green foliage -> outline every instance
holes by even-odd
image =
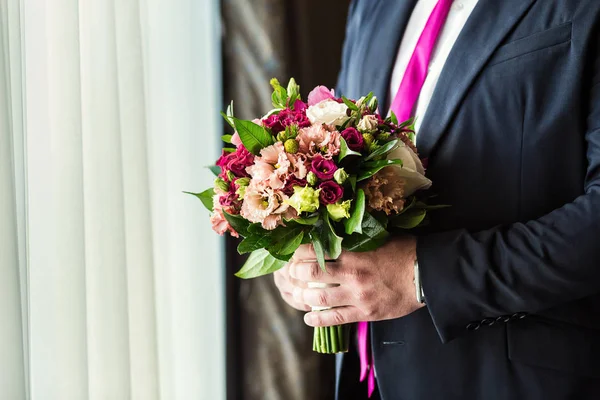
[[[242,142],[246,148],[252,153],[256,155],[260,154],[260,150],[273,144],[273,136],[262,127],[251,121],[247,121],[233,118],[234,124]]]
[[[231,144],[232,135],[228,134],[226,135],[224,135],[221,137],[224,142],[230,144]]]
[[[243,237],[249,236],[249,229],[252,224],[250,222],[239,215],[234,215],[224,212],[224,216],[233,229],[237,232]]]
[[[365,194],[362,189],[358,189],[356,193],[356,197],[350,218],[344,221],[345,228],[345,232],[349,235],[355,233],[362,233],[362,223],[364,216],[366,203]]]
[[[375,150],[370,154],[364,158],[364,161],[368,161],[380,156],[384,156],[386,155],[397,148],[399,143],[399,139],[395,139],[382,145]]]
[[[218,176],[221,172],[221,167],[214,165],[212,166],[208,166],[207,168],[216,176]]]
[[[361,153],[351,150],[348,146],[344,138],[340,137],[340,151],[338,155],[338,162],[340,162],[345,158],[348,156],[359,156],[362,154]]]
[[[281,109],[286,108],[288,100],[288,94],[286,89],[280,85],[279,81],[275,78],[272,78],[270,82],[273,89],[272,97],[272,101],[273,107]]]
[[[389,224],[394,227],[401,229],[412,229],[418,227],[424,220],[428,211],[424,209],[413,208],[394,217],[390,219]]]
[[[309,235],[316,255],[317,261],[320,267],[324,271],[326,271],[325,262],[325,257],[323,244],[318,234],[317,235],[316,228],[311,231]]]
[[[397,165],[402,166],[402,161],[399,159],[395,160],[385,160],[373,161],[367,162],[363,164],[363,169],[360,173],[357,179],[359,182],[369,178],[374,175],[382,169],[388,166]]]
[[[346,97],[342,96],[342,100],[347,107],[353,111],[358,111],[359,109],[357,105],[348,99]]]
[[[348,251],[361,252],[371,251],[377,249],[385,243],[389,235],[389,234],[384,225],[374,217],[370,213],[366,212],[362,221],[362,225],[361,227],[362,233],[355,233],[350,236],[345,238],[343,242],[343,248]]]
[[[245,279],[249,279],[269,274],[275,272],[285,266],[286,261],[280,260],[274,257],[265,249],[260,249],[251,253],[247,261],[235,275],[240,278]]]
[[[207,209],[212,212],[213,210],[213,198],[215,194],[214,190],[215,189],[211,188],[199,193],[185,192],[184,193],[192,195],[198,198]]]

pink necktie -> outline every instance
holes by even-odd
[[[426,77],[431,56],[437,40],[448,15],[453,0],[439,0],[428,20],[412,55],[399,88],[390,108],[396,114],[398,121],[404,121],[410,118]],[[372,356],[368,340],[368,322],[358,322],[358,348],[361,366],[360,381],[362,382],[368,376],[368,395],[370,398],[375,388],[375,375]]]

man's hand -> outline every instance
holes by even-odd
[[[416,239],[412,237],[395,238],[376,251],[363,253],[343,252],[337,261],[326,263],[327,272],[323,272],[318,265],[312,246],[306,245],[300,247],[296,252],[293,259],[279,277],[275,275],[276,282],[288,273],[290,285],[278,284],[285,300],[296,309],[305,304],[322,307],[336,307],[330,310],[306,313],[305,322],[311,326],[328,326],[363,321],[374,321],[398,318],[409,314],[424,306],[416,301],[414,281],[414,264],[416,257]],[[340,285],[323,289],[307,288],[308,281]],[[291,300],[288,294],[293,286]]]
[[[300,311],[310,311],[311,307],[303,303],[299,303],[294,299],[293,294],[294,288],[302,289],[307,287],[305,283],[292,278],[289,275],[289,263],[287,265],[273,274],[276,287],[278,288],[283,299],[290,306]]]

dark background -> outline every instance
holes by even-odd
[[[234,100],[235,115],[241,118],[252,119],[263,115],[271,109],[269,80],[275,76],[284,84],[293,76],[299,84],[304,98],[316,85],[335,86],[339,69],[349,0],[222,0],[224,105]],[[312,352],[312,329],[303,324],[302,313],[289,308],[280,298],[271,276],[245,281],[239,280],[233,276],[245,260],[236,253],[237,242],[229,237],[226,244],[227,269],[226,274],[227,296],[227,399],[262,400],[280,400],[332,399],[334,387],[334,356],[320,355]]]

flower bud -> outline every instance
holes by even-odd
[[[298,142],[294,139],[287,139],[284,144],[284,148],[287,153],[294,154],[298,152],[299,146]]]
[[[218,189],[223,192],[228,192],[229,190],[229,184],[219,177],[215,179],[214,184],[215,188]]]
[[[317,176],[311,171],[307,174],[306,178],[307,182],[312,186],[316,185],[318,181]]]
[[[390,139],[391,133],[387,132],[382,132],[378,134],[376,138],[379,141],[386,141]]]
[[[236,180],[235,183],[238,187],[243,187],[248,186],[250,182],[250,178],[246,177],[244,177]]]
[[[375,112],[377,110],[378,104],[378,100],[374,95],[369,102],[368,106],[371,111],[371,112]]]
[[[359,122],[357,126],[358,130],[365,133],[371,133],[376,131],[378,127],[379,122],[376,116],[372,115],[365,115]]]
[[[299,129],[299,126],[294,124],[285,127],[285,132],[287,136],[286,139],[293,139],[297,137]]]
[[[342,184],[348,179],[349,175],[345,172],[344,168],[339,168],[341,169],[336,170],[334,174],[334,179],[337,183],[341,185]]]
[[[316,190],[308,186],[303,188],[298,186],[294,187],[294,194],[288,199],[284,201],[295,209],[298,213],[305,212],[314,212],[318,209],[320,204],[319,199],[320,190]]]
[[[236,178],[232,171],[228,170],[226,173],[227,177],[229,181],[229,182],[233,182]]]
[[[350,211],[351,199],[343,202],[338,202],[334,204],[329,204],[326,206],[329,215],[331,219],[337,222],[343,219],[350,218],[349,209]]]
[[[239,186],[237,190],[236,189],[236,193],[238,196],[238,200],[242,201],[245,195],[246,190],[248,186]]]
[[[286,131],[282,131],[278,133],[276,137],[278,141],[284,142],[289,139],[289,137]]]

